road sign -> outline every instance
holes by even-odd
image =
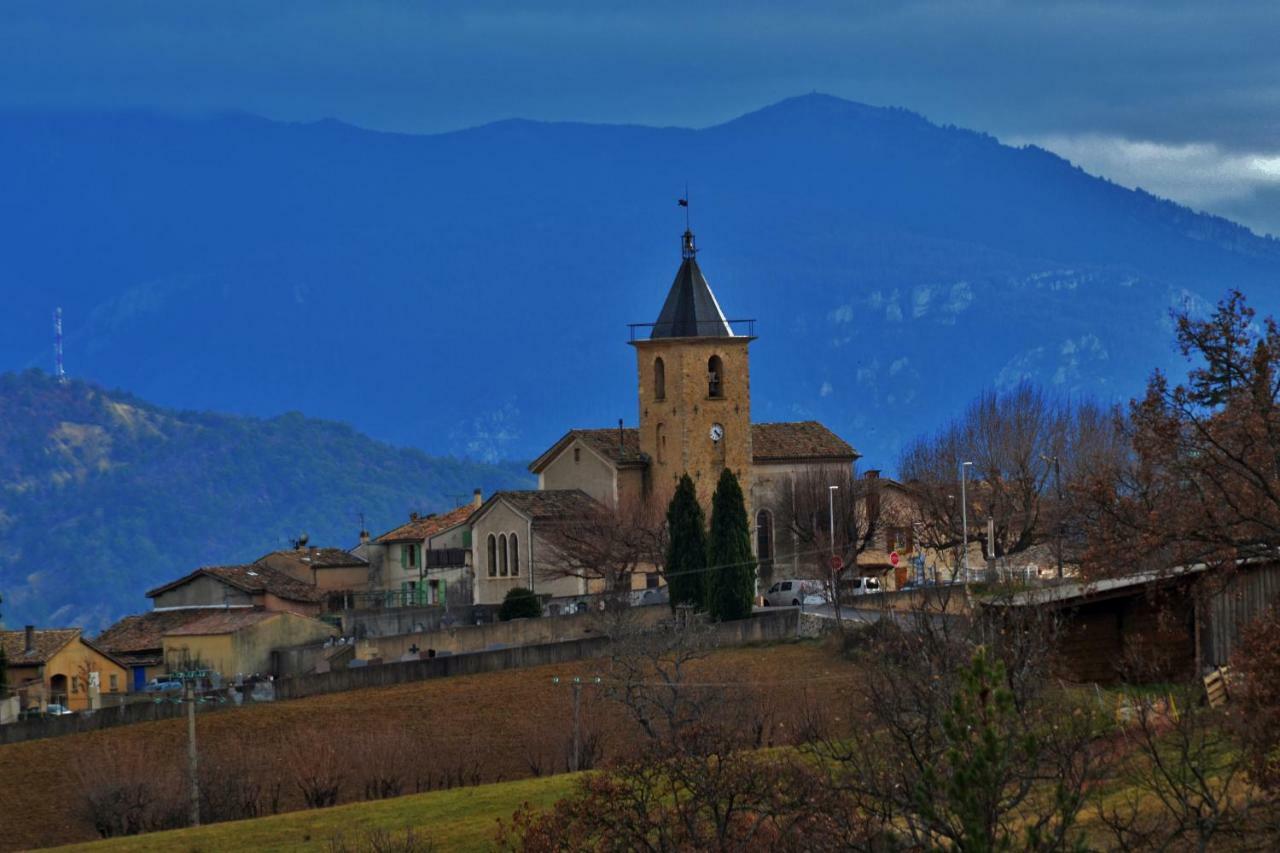
[[[901,559],[897,551],[892,551],[889,556],[889,560],[892,566],[896,567],[899,563]]]
[[[830,566],[833,571],[840,571],[843,567],[843,563],[842,558],[838,555],[832,555],[829,560]]]

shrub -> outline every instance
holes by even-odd
[[[536,618],[542,615],[541,605],[533,590],[521,587],[517,587],[508,591],[499,610],[498,616],[501,621],[508,621],[519,618]]]

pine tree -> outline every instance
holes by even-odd
[[[707,610],[713,619],[719,621],[750,617],[755,590],[756,563],[751,549],[750,532],[743,493],[736,477],[727,467],[722,472],[713,497],[708,554]]]
[[[673,610],[682,605],[688,605],[700,611],[706,606],[707,558],[707,542],[704,513],[699,503],[693,481],[686,473],[681,478],[667,510],[669,537],[665,568],[670,604]]]

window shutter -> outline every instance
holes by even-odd
[[[407,559],[408,558],[407,549],[408,546],[402,545],[400,547],[400,563],[402,568],[407,568],[408,564]]]
[[[463,531],[462,536],[462,543],[463,547],[468,549],[472,547],[472,531],[469,529]]]

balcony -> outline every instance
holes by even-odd
[[[724,337],[722,331],[726,322],[733,337],[755,338],[755,319],[717,320],[696,323],[696,334],[689,334],[689,321],[674,324],[642,323],[628,324],[630,343],[648,340],[656,336],[660,338],[673,337]],[[678,326],[681,334],[672,334]]]

